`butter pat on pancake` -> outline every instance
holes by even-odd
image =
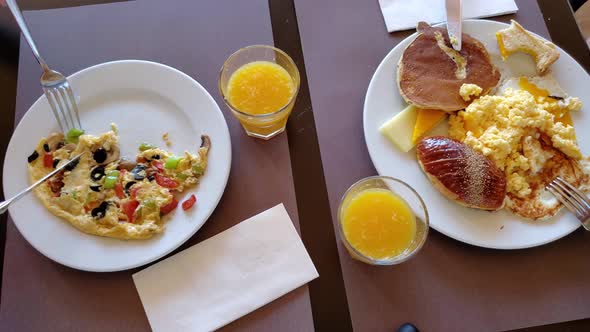
[[[461,87],[465,83],[474,84],[482,88],[482,93],[486,94],[497,85],[500,78],[500,72],[492,63],[488,53],[482,43],[466,34],[462,34],[462,50],[458,52],[452,49],[447,32],[445,28],[434,28],[421,21],[418,25],[419,35],[405,50],[398,64],[398,73],[397,77],[400,93],[407,102],[420,108],[435,109],[451,112],[464,109],[469,103],[462,98],[459,92]]]

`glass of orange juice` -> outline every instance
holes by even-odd
[[[272,46],[260,45],[244,47],[231,55],[222,66],[219,79],[219,90],[225,101],[235,117],[239,120],[246,133],[250,136],[267,140],[279,134],[285,130],[286,124],[295,102],[299,88],[300,82],[299,72],[294,62],[285,52]]]
[[[352,257],[366,263],[374,265],[391,265],[400,263],[410,258],[418,252],[426,240],[429,228],[429,220],[427,208],[418,193],[411,187],[403,181],[391,177],[381,176],[373,176],[361,180],[352,185],[344,195],[341,201],[338,213],[338,220],[340,237]]]

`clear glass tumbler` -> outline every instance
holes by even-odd
[[[342,197],[338,212],[338,220],[339,234],[342,241],[352,257],[363,262],[373,265],[391,265],[398,264],[407,260],[415,255],[421,248],[426,240],[429,228],[429,215],[425,203],[416,191],[403,181],[391,177],[383,176],[372,176],[360,180],[351,186]],[[385,259],[375,259],[365,255],[353,247],[344,234],[343,223],[343,217],[345,209],[353,198],[363,191],[372,189],[388,190],[403,199],[414,214],[416,222],[416,231],[414,237],[409,245],[403,252],[396,256]]]
[[[300,82],[300,77],[299,72],[293,60],[283,51],[274,47],[265,45],[254,45],[240,49],[233,54],[226,60],[221,69],[219,79],[219,90],[225,102],[236,118],[237,118],[248,135],[254,137],[267,140],[281,133],[285,130],[286,124],[295,102],[299,90]],[[243,111],[232,105],[228,97],[228,83],[233,73],[242,66],[257,61],[265,61],[277,64],[287,71],[292,80],[295,90],[288,103],[272,113],[264,114],[250,114]]]

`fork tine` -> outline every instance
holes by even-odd
[[[53,113],[55,117],[62,132],[65,132],[65,128],[63,123],[62,122],[60,114],[58,110],[59,110],[58,106],[56,103],[55,95],[52,93],[51,89],[44,89],[45,94],[48,101],[51,107]]]
[[[582,210],[581,213],[587,213],[590,209],[583,199],[576,193],[573,191],[568,189],[568,188],[558,181],[552,181],[552,182],[554,186],[555,187],[565,193],[568,198],[574,203]]]
[[[551,182],[546,188],[567,208],[579,218],[581,214],[578,209],[574,206],[562,192],[558,191],[553,182]]]
[[[78,109],[76,100],[70,85],[68,81],[66,81],[65,86],[68,97],[69,102],[74,112],[75,117],[77,122],[77,128],[82,129],[81,121],[80,121]]]
[[[564,186],[573,192],[574,192],[578,199],[582,201],[589,210],[590,208],[590,201],[584,193],[572,185],[568,182],[559,177],[558,176],[555,180],[556,184],[560,184]]]
[[[66,94],[62,86],[56,88],[59,94],[61,102],[61,109],[64,117],[69,125],[67,129],[68,131],[76,126],[74,118],[72,114],[73,112],[70,108]]]

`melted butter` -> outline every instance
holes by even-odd
[[[455,75],[457,79],[466,79],[466,68],[467,62],[465,58],[458,52],[452,48],[448,47],[445,43],[444,38],[441,33],[437,31],[435,34],[435,39],[436,37],[438,47],[448,56],[453,60],[457,67],[456,72],[455,70]]]

